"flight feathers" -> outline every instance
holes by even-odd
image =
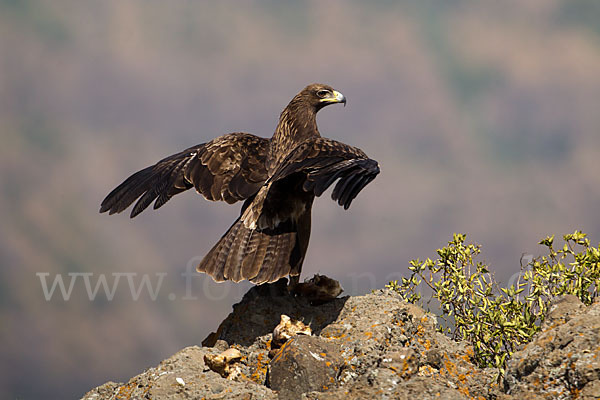
[[[268,178],[265,163],[269,140],[245,133],[231,133],[217,138],[207,143],[192,147],[164,159],[132,175],[108,195],[101,204],[100,212],[119,213],[123,211],[139,198],[131,213],[132,219],[145,209],[154,201],[154,209],[161,207],[174,195],[193,187],[208,200],[221,200],[231,204],[252,196]]]

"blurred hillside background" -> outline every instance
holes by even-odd
[[[208,2],[180,1],[63,1],[0,0],[0,263],[0,398],[73,398],[108,380],[124,380],[187,345],[198,344],[226,315],[250,284],[215,284],[199,275],[187,280],[182,274],[206,253],[236,217],[240,207],[207,202],[192,191],[178,196],[158,212],[149,210],[137,217],[99,215],[102,198],[126,177],[166,156],[233,130],[271,136],[282,108],[308,82],[329,83],[348,97],[348,107],[329,107],[318,115],[323,135],[360,147],[381,163],[382,174],[361,193],[346,213],[325,195],[315,203],[312,238],[302,276],[321,272],[338,279],[348,294],[361,294],[406,274],[409,259],[430,257],[458,231],[483,245],[483,256],[502,282],[518,271],[522,253],[539,254],[541,237],[583,229],[596,244],[600,239],[600,4],[597,0],[413,1]],[[101,274],[136,273],[135,279],[165,277],[155,300],[144,292],[135,301],[123,278],[111,302],[101,293],[90,302],[82,280],[76,282],[69,302],[57,293],[47,302],[38,273],[46,273],[49,285],[58,273],[69,283],[68,273],[91,273],[93,286]]]

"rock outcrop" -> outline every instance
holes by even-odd
[[[558,298],[554,301],[547,318],[542,327],[542,331],[535,336],[534,340],[513,355],[508,363],[507,373],[504,381],[505,391],[516,398],[525,399],[543,398],[552,399],[600,399],[600,302],[597,301],[589,307],[585,307],[576,296],[569,295]]]
[[[576,298],[564,297],[557,301],[542,331],[533,342],[514,354],[508,366],[505,380],[498,385],[495,370],[477,368],[472,361],[473,351],[467,343],[453,341],[436,330],[436,317],[413,305],[404,302],[392,291],[380,290],[364,296],[344,297],[316,306],[304,298],[290,295],[283,280],[275,284],[253,287],[212,335],[203,340],[203,347],[193,346],[182,350],[167,360],[122,384],[109,382],[88,392],[82,399],[88,400],[129,399],[396,399],[576,399],[600,399],[600,302],[585,308]],[[294,336],[282,344],[272,342],[274,328],[282,322],[281,314],[310,326],[313,333]]]

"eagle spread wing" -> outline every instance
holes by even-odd
[[[231,204],[249,197],[256,193],[268,178],[265,163],[269,143],[268,139],[245,133],[231,133],[217,138],[209,142],[192,147],[164,159],[132,175],[110,193],[101,204],[100,212],[119,213],[123,211],[139,198],[132,210],[131,217],[133,218],[145,209],[154,201],[154,209],[161,207],[174,195],[194,187],[208,200],[222,200]]]
[[[297,281],[308,246],[311,223],[311,208],[315,196],[319,196],[337,180],[331,198],[346,209],[357,195],[379,172],[378,163],[370,158],[360,149],[320,136],[316,124],[316,113],[326,105],[346,102],[345,96],[326,85],[312,84],[296,95],[281,114],[279,123],[272,138],[266,139],[245,133],[231,133],[173,155],[132,175],[108,195],[102,203],[100,212],[120,213],[137,200],[130,215],[134,217],[154,202],[154,209],[159,208],[174,195],[193,187],[209,200],[221,200],[230,203],[245,199],[239,217],[199,264],[197,270],[208,274],[216,281],[232,280],[236,282],[245,279],[258,284],[275,281],[288,275]]]
[[[348,209],[352,201],[363,188],[376,177],[379,172],[378,164],[375,160],[369,159],[365,153],[359,149],[334,140],[320,137],[316,137],[304,142],[291,152],[269,181],[282,179],[292,174],[302,172],[306,177],[303,186],[303,190],[312,192],[319,197],[334,181],[340,179],[332,193],[332,199],[345,209]]]

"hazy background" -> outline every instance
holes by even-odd
[[[594,244],[600,241],[600,4],[597,0],[411,1],[213,2],[173,1],[0,1],[0,290],[0,398],[73,398],[108,380],[122,381],[188,345],[197,344],[222,320],[250,285],[214,284],[203,276],[192,277],[188,288],[182,273],[204,255],[235,219],[240,207],[208,202],[191,191],[174,198],[158,212],[147,211],[135,219],[97,214],[103,196],[130,174],[184,148],[225,133],[240,130],[271,137],[281,109],[306,83],[329,83],[348,97],[348,107],[330,106],[318,115],[321,134],[362,148],[381,164],[382,174],[363,191],[347,213],[329,199],[329,192],[315,203],[312,239],[302,276],[321,272],[340,280],[348,294],[364,293],[407,271],[409,259],[430,257],[458,231],[483,245],[483,257],[503,282],[518,270],[522,253],[538,254],[542,236],[585,230]],[[58,273],[69,283],[68,273],[92,273],[93,286],[101,274],[135,273],[157,283],[157,273],[165,275],[155,302],[144,290],[136,302],[123,277],[112,302],[102,292],[90,302],[82,280],[76,281],[69,302],[57,293],[47,302],[38,275],[47,272],[49,285]]]

